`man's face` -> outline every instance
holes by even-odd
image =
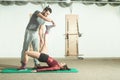
[[[48,11],[44,11],[44,16],[46,17],[50,15],[50,12]]]

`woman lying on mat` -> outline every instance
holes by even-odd
[[[33,58],[36,58],[41,62],[47,63],[48,66],[41,66],[36,68],[36,71],[39,72],[43,71],[47,71],[50,70],[48,71],[55,70],[70,70],[67,66],[67,64],[65,63],[58,63],[58,61],[57,61],[53,58],[46,54],[44,53],[47,53],[48,49],[47,51],[47,46],[46,41],[48,34],[48,32],[45,32],[44,40],[45,40],[44,46],[41,51],[42,52],[30,51],[26,51],[24,55],[25,55],[24,58],[23,63],[22,61],[23,65],[18,69],[25,69],[26,67],[27,62],[28,64],[28,58],[29,56]]]

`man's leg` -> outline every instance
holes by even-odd
[[[34,51],[39,52],[39,37],[37,32],[33,35],[34,37],[34,38],[32,42],[33,50]],[[40,65],[38,59],[34,58],[34,67],[39,67]]]
[[[28,30],[26,30],[25,33],[24,39],[23,48],[21,54],[21,68],[20,66],[21,70],[23,67],[23,70],[26,66],[24,62],[23,63],[25,51],[27,51],[32,39],[30,35]]]

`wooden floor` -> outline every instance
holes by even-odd
[[[120,61],[119,57],[118,59],[83,59],[83,60],[75,58],[71,59],[73,58],[68,58],[66,59],[56,59],[60,62],[65,62],[67,63],[69,67],[73,67],[78,69],[80,71],[77,73],[45,73],[41,74],[37,73],[13,73],[11,74],[12,73],[6,74],[8,73],[2,74],[4,73],[0,73],[0,80],[120,80]],[[14,58],[9,59],[5,58],[0,58],[0,69],[2,69],[8,67],[19,67],[20,65],[20,59]],[[33,61],[31,58],[27,66],[29,67],[33,67]],[[44,65],[46,64],[41,64]]]

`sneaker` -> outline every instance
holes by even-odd
[[[19,69],[17,70],[26,69],[26,65],[22,60],[21,62],[21,67],[17,68]]]
[[[50,29],[55,26],[53,25],[45,25],[46,27],[46,33],[49,33]]]
[[[24,66],[22,66],[17,69],[19,70],[25,70],[27,68]]]

